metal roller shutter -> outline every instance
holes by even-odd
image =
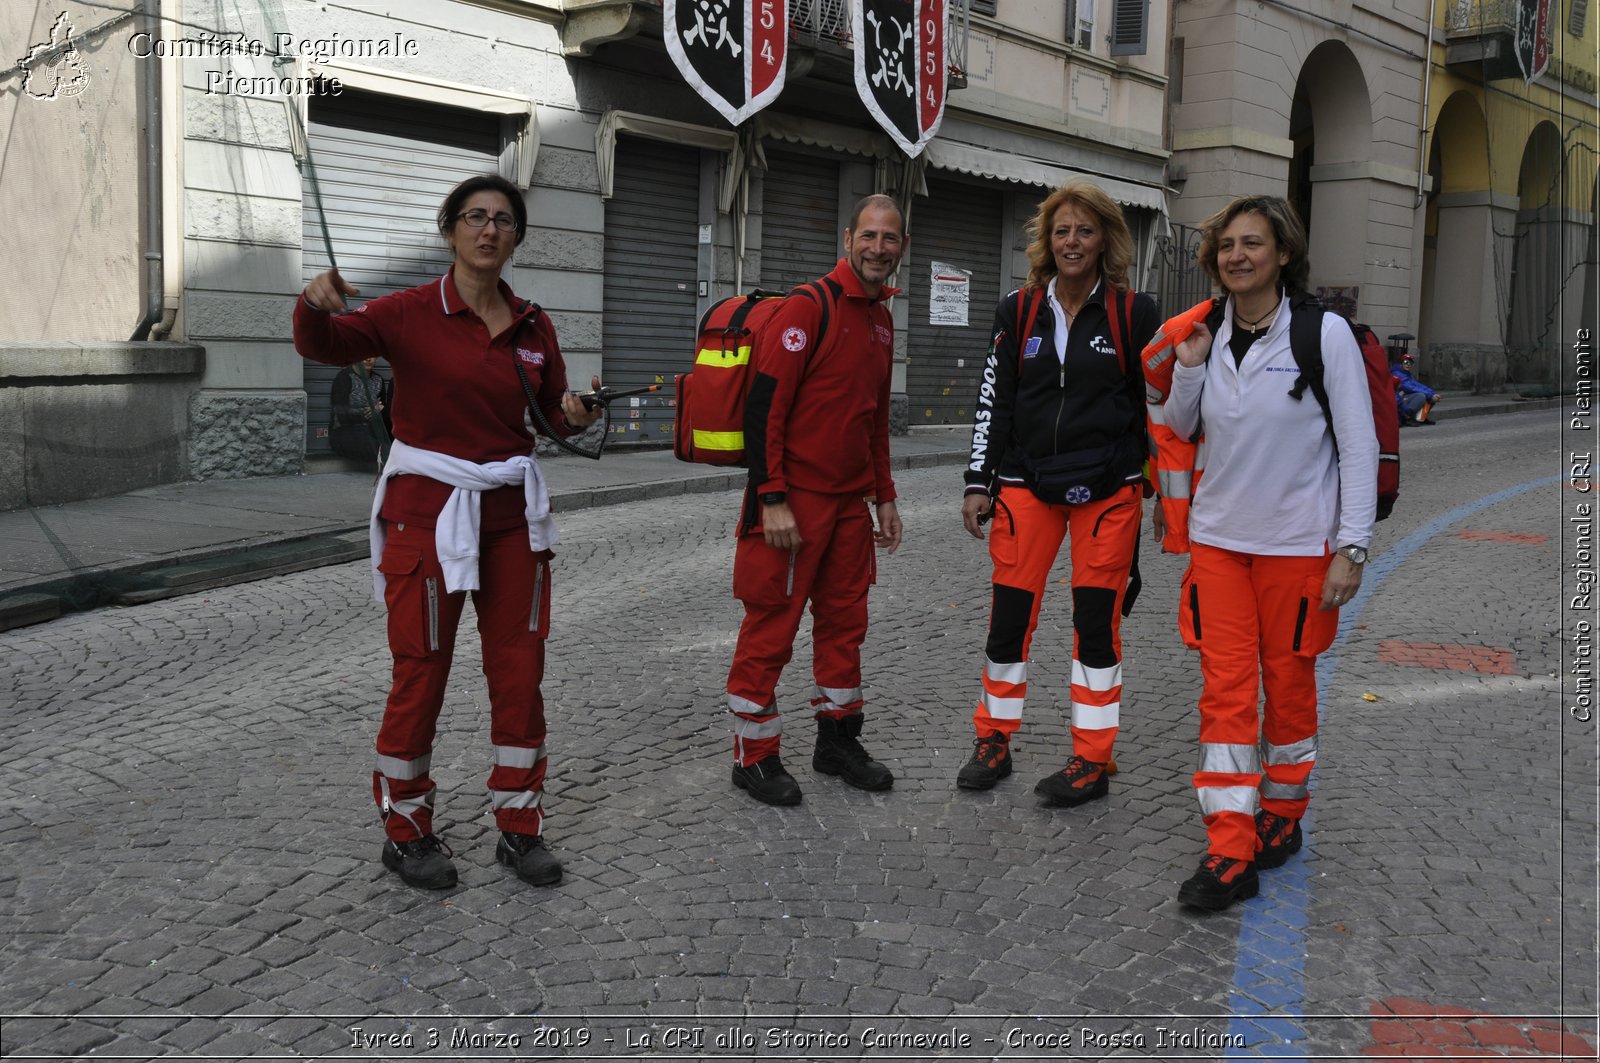
[[[639,399],[639,406],[613,406],[612,429],[615,441],[670,443],[675,414],[670,404],[674,376],[690,366],[697,322],[697,305],[700,160],[698,149],[624,136],[616,144],[614,196],[606,203],[603,297],[605,310],[603,325],[604,379],[609,387],[628,388],[659,382],[667,385],[662,392]]]
[[[767,156],[769,167],[764,179],[762,235],[762,288],[784,292],[831,271],[842,253],[842,237],[838,220],[839,163],[823,157],[768,151]]]
[[[1002,194],[981,186],[929,178],[929,198],[915,202],[912,215],[909,268],[897,281],[909,294],[907,385],[911,425],[969,424],[988,344],[995,307],[1002,293]],[[933,261],[969,272],[966,325],[930,325]]]
[[[308,140],[330,236],[342,276],[361,291],[361,301],[436,279],[450,268],[451,255],[435,227],[438,208],[450,189],[468,176],[499,171],[500,124],[497,116],[348,90],[337,97],[314,97],[311,102]],[[306,361],[303,380],[307,395],[307,454],[329,453],[330,390],[338,369]],[[311,167],[303,168],[303,282],[330,268],[311,182]],[[406,400],[399,392],[394,400],[397,407]]]

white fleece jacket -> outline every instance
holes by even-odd
[[[1378,449],[1363,359],[1349,326],[1335,314],[1324,313],[1322,324],[1324,379],[1338,442],[1337,455],[1319,404],[1308,388],[1298,403],[1286,394],[1299,376],[1289,342],[1290,315],[1287,297],[1270,329],[1237,365],[1229,344],[1233,329],[1231,296],[1207,362],[1197,367],[1177,366],[1166,410],[1168,426],[1186,436],[1203,424],[1207,451],[1204,474],[1196,488],[1189,516],[1189,534],[1195,542],[1250,554],[1314,556],[1345,545],[1370,546],[1375,518]]]
[[[401,473],[420,475],[454,486],[435,522],[435,542],[448,593],[480,589],[478,568],[482,491],[522,483],[524,490],[530,549],[543,552],[558,543],[558,532],[550,512],[550,501],[540,466],[532,454],[481,464],[410,446],[396,439],[377,484],[371,512],[369,533],[375,599],[384,603],[386,580],[379,567],[386,537],[385,523],[380,517],[388,479]]]

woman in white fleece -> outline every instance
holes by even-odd
[[[1206,457],[1189,514],[1191,565],[1182,589],[1180,619],[1186,642],[1199,648],[1203,678],[1200,700],[1200,764],[1194,779],[1208,835],[1207,856],[1178,892],[1181,903],[1216,910],[1258,893],[1257,868],[1279,867],[1302,846],[1307,783],[1318,749],[1315,657],[1334,641],[1340,607],[1358,591],[1375,518],[1377,445],[1363,360],[1348,322],[1304,299],[1309,273],[1306,231],[1291,205],[1277,196],[1239,198],[1204,223],[1199,262],[1228,295],[1215,337],[1203,324],[1175,350],[1178,362],[1166,408],[1167,425],[1184,437],[1204,428]],[[1310,391],[1290,396],[1299,374],[1290,331],[1320,339],[1328,413]],[[1258,711],[1258,693],[1264,686],[1266,704]]]
[[[387,834],[381,861],[410,885],[432,889],[452,888],[458,875],[432,824],[435,789],[430,772],[431,751],[465,596],[473,593],[489,695],[494,763],[487,782],[500,837],[496,858],[532,885],[559,882],[562,867],[542,842],[546,723],[540,687],[550,615],[550,556],[557,537],[525,415],[530,395],[556,433],[574,435],[598,417],[567,389],[565,366],[550,319],[537,305],[515,296],[500,274],[527,230],[527,210],[520,191],[502,177],[487,175],[466,180],[448,194],[438,213],[438,228],[455,256],[449,273],[422,286],[377,298],[344,315],[345,296],[359,293],[333,270],[313,278],[294,310],[295,347],[307,358],[340,365],[382,356],[392,369],[394,443],[378,487],[372,513],[375,591],[387,607],[394,676],[378,738],[372,787]]]

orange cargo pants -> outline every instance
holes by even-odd
[[[1277,556],[1246,554],[1192,542],[1191,564],[1181,587],[1180,625],[1185,643],[1199,649],[1203,682],[1200,700],[1200,763],[1193,779],[1208,834],[1208,853],[1252,861],[1257,851],[1255,816],[1257,807],[1295,820],[1303,816],[1309,799],[1307,781],[1316,761],[1318,721],[1315,657],[1334,641],[1339,611],[1318,608],[1331,556]],[[1258,708],[1264,687],[1265,707]]]
[[[1013,734],[1020,726],[1027,685],[1028,659],[1045,585],[1063,542],[1069,537],[1074,630],[1071,687],[1071,726],[1074,753],[1102,765],[1110,760],[1119,722],[1122,685],[1120,631],[1121,607],[1135,551],[1142,510],[1139,486],[1125,487],[1106,499],[1075,505],[1053,505],[1040,501],[1027,487],[1002,486],[991,523],[990,552],[993,563],[993,600],[983,675],[983,692],[972,717],[977,734]]]

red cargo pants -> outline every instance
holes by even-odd
[[[399,842],[431,833],[435,788],[430,772],[431,753],[466,592],[446,593],[432,528],[390,523],[379,568],[385,575],[389,641],[393,659],[392,685],[378,737],[373,789],[389,837]],[[546,772],[544,707],[540,687],[550,615],[550,552],[533,553],[525,526],[502,532],[483,532],[480,544],[480,590],[472,592],[489,695],[494,763],[487,781],[496,822],[501,830],[527,834],[542,833],[541,801]]]
[[[759,525],[739,536],[734,563],[734,594],[746,607],[727,684],[736,763],[750,765],[779,750],[781,722],[773,694],[781,673],[792,656],[794,640],[808,599],[813,619],[813,706],[817,715],[845,716],[862,713],[860,650],[868,628],[867,592],[875,577],[873,522],[866,503],[859,494],[833,495],[790,488],[786,496],[803,544],[794,552],[768,546]]]

